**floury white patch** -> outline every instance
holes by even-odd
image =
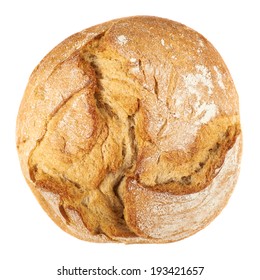
[[[121,35],[117,37],[117,40],[120,45],[125,45],[128,41],[127,37],[125,35]]]

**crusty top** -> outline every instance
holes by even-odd
[[[104,242],[109,241],[138,242],[167,242],[186,237],[203,227],[223,208],[235,184],[240,158],[241,144],[238,98],[231,76],[217,51],[202,35],[179,23],[161,18],[140,16],[114,20],[82,31],[68,38],[51,51],[40,63],[32,73],[21,104],[17,120],[17,147],[24,176],[41,204],[54,221],[66,231],[81,239]],[[222,167],[231,165],[228,160],[235,163],[233,169]],[[234,176],[232,182],[224,176]],[[197,212],[205,209],[203,216]],[[194,226],[194,216],[197,220]],[[184,204],[177,201],[184,200]]]

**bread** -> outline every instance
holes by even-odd
[[[238,177],[242,143],[239,114],[239,102],[235,87],[227,67],[214,47],[201,35],[180,23],[157,17],[138,16],[113,20],[87,29],[68,38],[52,50],[39,64],[30,77],[19,111],[17,121],[17,148],[23,173],[28,184],[41,205],[55,223],[68,233],[83,240],[98,242],[152,243],[173,242],[189,236],[205,227],[217,216],[227,203]]]

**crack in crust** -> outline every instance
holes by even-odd
[[[221,138],[221,141],[217,142],[208,150],[208,154],[205,160],[197,164],[194,169],[191,173],[181,177],[179,181],[172,178],[165,182],[160,182],[157,175],[155,182],[155,186],[150,187],[150,188],[159,192],[168,192],[172,193],[176,195],[182,195],[194,193],[198,192],[202,190],[208,186],[217,175],[224,161],[226,153],[231,149],[236,141],[237,137],[240,135],[241,131],[239,126],[235,125],[236,126],[230,126]],[[203,178],[203,180],[200,179]],[[145,184],[142,185],[145,186]]]
[[[38,189],[54,193],[59,196],[59,211],[67,225],[75,226],[68,210],[77,212],[88,231],[93,235],[105,234],[111,241],[120,238],[134,238],[141,235],[140,230],[128,224],[125,214],[126,201],[125,193],[130,181],[134,181],[145,189],[160,193],[166,193],[178,196],[200,192],[208,186],[218,174],[227,153],[233,146],[240,134],[239,117],[235,116],[232,120],[228,115],[220,114],[196,130],[196,137],[186,151],[166,149],[164,143],[173,136],[168,131],[180,128],[173,125],[179,121],[171,97],[177,89],[180,78],[179,72],[170,65],[171,72],[168,76],[154,69],[159,65],[152,66],[152,62],[140,57],[135,62],[131,62],[107,42],[112,39],[107,36],[113,25],[108,30],[99,34],[64,61],[54,68],[46,82],[46,88],[51,84],[58,85],[61,97],[57,106],[48,114],[42,134],[29,154],[28,163],[30,178]],[[64,67],[72,72],[66,81],[58,82]],[[70,83],[74,83],[75,74],[79,85],[68,89]],[[199,100],[197,91],[194,95]]]

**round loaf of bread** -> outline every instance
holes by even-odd
[[[23,173],[28,184],[44,210],[63,230],[80,239],[96,242],[154,243],[173,242],[189,236],[205,227],[217,216],[227,203],[238,177],[242,141],[240,126],[238,97],[230,73],[218,52],[202,35],[179,23],[158,17],[137,16],[118,19],[95,26],[73,35],[54,48],[39,64],[30,77],[17,117],[17,147]]]

